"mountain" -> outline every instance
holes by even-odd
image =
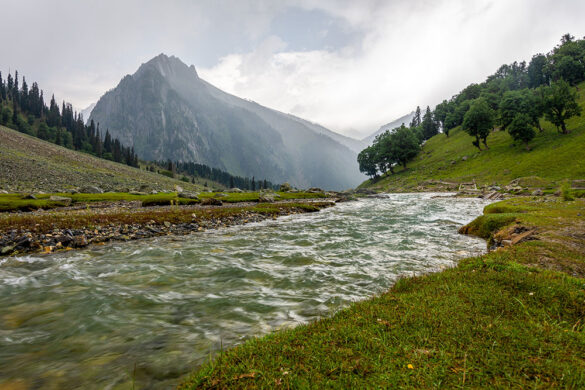
[[[91,104],[80,112],[82,115],[84,119],[86,124],[89,123],[89,119],[91,115],[92,110],[95,108],[96,104],[97,103],[93,103]]]
[[[388,130],[391,130],[397,127],[400,127],[403,123],[408,126],[414,116],[415,112],[414,111],[382,126],[375,132],[361,140],[367,147],[372,144],[376,136],[383,133]]]
[[[125,145],[133,146],[139,157],[148,160],[194,161],[222,169],[235,175],[266,178],[273,182],[288,182],[299,187],[317,186],[329,189],[344,189],[353,187],[365,178],[359,171],[356,159],[359,142],[337,134],[305,120],[264,107],[254,102],[242,99],[224,92],[198,77],[194,66],[188,66],[175,57],[162,54],[144,64],[132,75],[125,76],[116,87],[100,98],[89,117],[99,124],[103,136],[106,129]]]

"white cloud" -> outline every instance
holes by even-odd
[[[106,0],[96,1],[56,0],[49,2],[29,0],[0,0],[0,8],[7,16],[0,25],[0,35],[7,37],[3,43],[2,71],[18,69],[31,82],[37,80],[47,96],[54,92],[58,100],[65,99],[82,108],[95,101],[107,90],[114,87],[124,75],[135,71],[139,65],[162,52],[177,56],[189,64],[195,64],[201,76],[222,89],[279,110],[292,113],[339,131],[368,133],[420,105],[432,105],[456,93],[467,84],[481,81],[503,63],[529,59],[533,53],[550,50],[567,31],[581,38],[585,33],[582,17],[585,13],[585,3],[581,0],[311,0],[176,0],[161,2],[138,0]],[[305,38],[312,30],[295,18],[292,30],[277,37],[272,23],[279,17],[286,17],[291,6],[330,16],[338,35],[332,50],[327,42],[307,50],[295,38]],[[315,32],[315,42],[320,42],[327,27],[319,25]]]
[[[359,46],[346,47],[335,51],[316,50],[304,52],[286,51],[281,44],[275,46],[266,41],[251,52],[224,57],[213,67],[199,70],[201,76],[226,91],[254,100],[262,104],[312,120],[338,131],[347,133],[356,129],[365,135],[385,123],[410,111],[418,105],[433,105],[457,92],[471,82],[480,82],[502,64],[518,60],[529,60],[532,54],[551,49],[563,33],[570,31],[578,36],[584,32],[579,15],[583,15],[585,5],[575,1],[569,9],[558,2],[521,0],[499,1],[449,1],[437,2],[343,2],[345,6],[335,1],[319,2],[319,7],[335,16],[344,18],[354,27],[367,29]],[[299,5],[309,9],[316,6],[307,1],[300,1]]]

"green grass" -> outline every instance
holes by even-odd
[[[462,261],[457,267],[438,273],[402,279],[386,293],[352,305],[329,318],[253,339],[219,354],[182,383],[181,389],[208,388],[394,388],[585,388],[585,280],[567,275],[585,263],[584,226],[585,201],[544,201],[540,198],[523,198],[504,201],[487,207],[486,214],[493,217],[505,215],[506,222],[498,223],[485,219],[473,222],[480,232],[493,235],[509,226],[525,225],[538,230],[538,239]]]
[[[488,138],[489,150],[480,151],[472,145],[472,138],[459,127],[451,131],[449,137],[441,133],[426,142],[418,156],[408,164],[407,169],[397,168],[395,175],[389,174],[377,180],[364,182],[361,187],[390,191],[410,191],[422,186],[426,189],[433,189],[438,181],[454,183],[469,182],[476,179],[477,185],[506,184],[515,179],[522,178],[520,185],[528,187],[558,189],[564,179],[585,179],[585,160],[583,156],[585,148],[585,115],[572,118],[567,122],[571,134],[563,135],[557,133],[556,128],[548,122],[541,120],[545,132],[538,133],[530,144],[531,150],[527,151],[524,145],[517,143],[514,147],[514,142],[507,132],[495,131]],[[579,103],[585,108],[585,82],[579,86]]]
[[[62,202],[50,201],[49,198],[53,195],[67,197],[72,199],[72,204],[81,204],[97,202],[134,201],[141,201],[143,206],[170,205],[186,205],[200,203],[199,199],[193,199],[181,198],[175,193],[162,193],[151,195],[137,195],[119,192],[115,193],[89,194],[70,194],[66,193],[44,194],[36,194],[37,199],[23,199],[27,195],[19,194],[0,194],[0,212],[13,211],[28,211],[40,209],[51,209],[65,206],[68,204]],[[206,192],[201,192],[198,197],[201,199],[215,197],[227,203],[257,202],[259,199],[260,192],[227,193],[223,196],[217,196],[222,193]],[[326,198],[326,195],[322,193],[310,193],[304,192],[294,193],[278,192],[275,200],[316,199]]]

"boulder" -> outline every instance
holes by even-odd
[[[226,191],[226,192],[233,193],[243,193],[244,191],[238,188],[234,188],[236,187],[232,188]]]
[[[325,192],[321,189],[316,187],[312,187],[308,189],[307,192],[312,193],[321,193]]]
[[[468,156],[464,156],[460,159],[463,161],[466,161],[468,158]]]
[[[192,199],[198,199],[198,195],[200,194],[193,192],[183,191],[179,193],[178,192],[178,196],[181,198]]]
[[[0,194],[8,194],[8,191],[4,190],[0,190]]]
[[[201,205],[209,205],[216,206],[220,206],[224,203],[220,200],[215,198],[205,198],[201,201]]]
[[[24,196],[23,199],[31,200],[35,200],[38,198],[34,195],[32,194],[28,194]]]
[[[282,192],[288,192],[292,190],[292,189],[291,185],[287,182],[283,183],[282,183],[279,190]]]
[[[258,199],[258,202],[261,203],[273,203],[275,200],[275,194],[273,193],[261,193]]]
[[[129,194],[132,195],[147,195],[147,193],[146,192],[136,191],[130,191]]]
[[[541,189],[537,189],[535,190],[530,194],[533,196],[541,196],[543,195],[543,191]]]
[[[72,199],[67,197],[53,195],[49,197],[50,202],[51,201],[54,201],[64,203],[68,205],[69,205],[72,203]]]
[[[85,186],[81,188],[80,188],[79,192],[82,193],[87,193],[94,194],[103,193],[104,191],[100,188],[96,186]]]
[[[178,185],[175,185],[175,190],[178,194],[179,193],[184,191],[182,187]]]

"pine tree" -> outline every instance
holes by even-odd
[[[413,118],[410,124],[410,128],[414,128],[420,126],[421,124],[421,113],[420,106],[417,106],[414,117]]]
[[[3,82],[1,71],[0,74],[0,102],[6,100],[6,91],[4,81]]]

